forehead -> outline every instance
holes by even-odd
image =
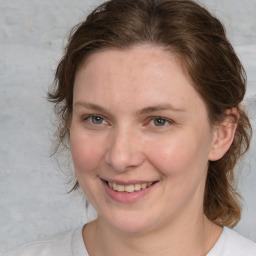
[[[139,107],[147,102],[151,104],[158,104],[162,102],[174,104],[177,108],[186,105],[190,107],[196,104],[202,104],[202,100],[192,85],[189,78],[185,75],[180,61],[178,57],[165,49],[154,46],[144,45],[134,47],[127,50],[113,49],[106,49],[93,54],[87,58],[85,62],[80,67],[76,74],[74,89],[74,98],[86,98],[86,100],[106,102],[111,98],[112,103],[121,105],[126,104]]]
[[[101,67],[107,68],[107,63],[113,63],[115,62],[121,65],[120,68],[124,65],[134,66],[139,67],[140,65],[144,68],[156,67],[156,64],[161,65],[174,63],[182,69],[183,65],[182,64],[181,57],[176,54],[169,49],[159,46],[148,44],[143,45],[137,45],[127,48],[123,49],[114,47],[106,48],[101,49],[88,55],[84,60],[78,67],[78,71],[92,65],[96,65],[100,68]]]

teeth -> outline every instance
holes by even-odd
[[[131,193],[135,191],[140,191],[138,190],[144,189],[152,185],[152,182],[148,183],[137,184],[131,185],[133,184],[129,185],[119,185],[115,183],[108,182],[109,187],[116,191],[121,192],[126,192]]]
[[[125,190],[124,186],[122,185],[117,185],[116,188],[117,186],[117,191],[122,192],[126,191]]]
[[[134,186],[134,190],[137,191],[139,191],[141,189],[141,185],[139,184],[135,184]]]
[[[148,186],[146,185],[148,184],[144,183],[141,185],[142,189],[144,189]]]
[[[132,193],[130,192],[134,192],[134,185],[128,185],[124,186],[124,188],[125,192]]]

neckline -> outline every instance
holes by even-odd
[[[208,253],[207,252],[206,256],[211,256],[217,255],[219,254],[215,254],[217,253],[215,252],[222,251],[222,249],[224,245],[223,241],[225,240],[226,234],[228,228],[224,226],[220,235],[215,243]]]

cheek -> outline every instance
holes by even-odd
[[[79,133],[74,132],[72,133],[71,131],[70,140],[71,150],[73,162],[77,176],[84,175],[95,170],[100,162],[101,159],[103,154],[102,149],[97,142],[98,141],[93,140],[88,136],[79,136]]]
[[[180,176],[187,175],[189,172],[191,175],[195,172],[200,172],[200,170],[204,170],[208,162],[207,157],[207,144],[199,138],[194,135],[189,134],[180,136],[177,133],[177,135],[168,139],[158,141],[153,150],[151,146],[151,149],[147,153],[152,163],[163,175],[170,176]]]

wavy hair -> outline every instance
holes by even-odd
[[[63,145],[69,147],[69,124],[72,117],[73,91],[74,79],[78,68],[88,56],[102,49],[111,48],[128,49],[136,45],[148,44],[163,47],[179,57],[186,72],[190,78],[194,87],[203,99],[206,105],[210,124],[215,125],[223,120],[226,110],[236,107],[240,115],[233,143],[224,156],[217,161],[210,161],[209,165],[205,189],[204,204],[204,214],[212,221],[219,225],[230,226],[235,226],[241,218],[241,207],[239,201],[239,195],[234,184],[234,169],[238,159],[249,149],[252,129],[248,118],[241,104],[246,90],[246,75],[242,65],[226,36],[225,30],[221,22],[204,8],[194,1],[186,0],[112,0],[106,2],[91,12],[84,22],[77,25],[71,32],[64,54],[56,70],[54,86],[48,93],[48,99],[55,104],[55,112],[59,121],[57,132],[57,138],[56,153]],[[77,181],[72,191],[79,187]]]

